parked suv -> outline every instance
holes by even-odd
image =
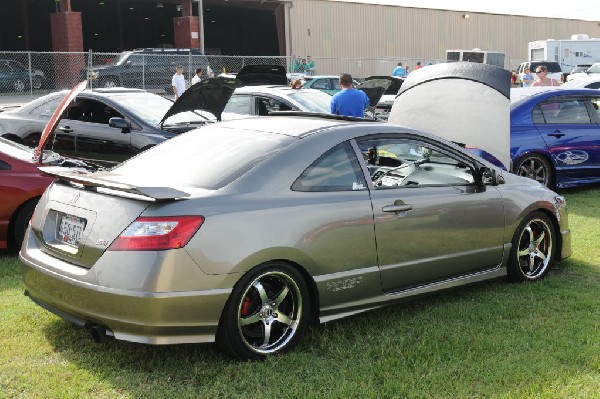
[[[564,82],[565,80],[559,63],[552,61],[528,61],[520,64],[517,70],[518,78],[517,82],[521,83],[521,79],[524,74],[525,69],[529,68],[532,76],[535,80],[536,76],[535,72],[537,68],[541,65],[545,65],[548,69],[548,73],[547,77],[555,79],[559,82]]]
[[[210,73],[208,59],[197,49],[146,48],[122,52],[114,64],[93,66],[89,75],[91,86],[107,88],[116,87],[125,87],[151,89],[164,89],[171,92],[171,80],[177,65],[183,65],[185,77],[189,80],[198,67]],[[82,74],[87,77],[87,70]]]

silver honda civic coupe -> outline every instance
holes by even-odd
[[[312,322],[325,322],[397,302],[408,297],[503,276],[517,282],[543,278],[554,262],[572,255],[565,198],[532,180],[513,175],[436,136],[393,124],[306,115],[251,118],[219,123],[182,134],[110,170],[81,175],[61,169],[44,168],[57,177],[38,203],[20,253],[26,295],[39,305],[76,324],[91,329],[92,336],[152,344],[215,342],[227,354],[244,359],[259,359],[291,349]]]

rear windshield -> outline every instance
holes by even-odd
[[[548,63],[542,62],[532,62],[530,68],[532,72],[535,71],[537,67],[541,65],[545,65],[547,68],[549,73],[562,73],[561,69],[558,63],[554,62],[546,62]]]
[[[225,128],[217,124],[190,131],[167,141],[145,152],[114,168],[113,173],[126,176],[123,180],[138,185],[147,185],[152,187],[163,186],[171,187],[178,186],[185,186],[209,189],[219,189],[235,180],[260,162],[298,139],[273,133]]]

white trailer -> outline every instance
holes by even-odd
[[[590,65],[600,61],[600,38],[590,38],[585,34],[576,34],[571,36],[571,40],[560,40],[550,39],[534,41],[528,43],[528,53],[529,61],[555,61],[560,64],[563,74],[568,74],[578,65]]]

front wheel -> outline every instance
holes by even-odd
[[[302,276],[295,268],[283,263],[268,263],[255,268],[244,276],[235,287],[224,309],[217,334],[217,344],[221,350],[233,357],[241,359],[262,360],[267,356],[284,352],[295,346],[307,327],[309,316],[309,303],[308,288]]]
[[[508,276],[511,281],[517,281],[538,280],[544,277],[554,262],[556,242],[555,231],[554,227],[548,216],[541,212],[534,212],[524,219],[520,224],[513,237],[510,258],[507,266],[508,270]]]
[[[552,167],[546,158],[540,155],[534,154],[530,154],[522,158],[517,164],[514,169],[516,175],[527,177],[537,181],[548,187],[552,188],[554,184],[554,175]]]
[[[24,204],[17,214],[14,220],[14,236],[13,236],[15,248],[17,250],[20,248],[24,239],[25,233],[38,201],[35,199],[28,202]]]

